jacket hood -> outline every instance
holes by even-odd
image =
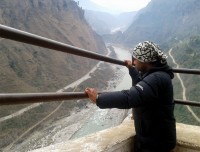
[[[154,67],[142,76],[144,77],[150,74],[151,73],[158,71],[162,71],[165,72],[170,75],[171,79],[175,78],[174,77],[174,73],[172,72],[172,68],[167,64],[164,65],[159,67]]]

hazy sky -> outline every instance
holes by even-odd
[[[146,6],[151,0],[91,0],[91,1],[96,3],[104,7],[108,8],[112,10],[124,11],[128,12],[126,11],[136,11]]]

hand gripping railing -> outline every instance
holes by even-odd
[[[112,58],[102,55],[83,49],[66,44],[53,40],[26,32],[19,30],[6,26],[0,24],[0,37],[17,41],[29,44],[59,51],[76,55],[89,58],[107,62],[111,63],[125,66],[125,62]],[[79,93],[69,92],[67,93],[43,93],[11,94],[0,94],[0,105],[17,104],[23,103],[42,102],[62,100],[67,100],[76,99],[87,98],[87,95],[84,93]],[[177,73],[194,74],[200,74],[200,70],[196,69],[178,69],[172,68],[173,72]],[[191,101],[175,100],[175,103],[181,104],[190,105],[200,106],[200,103],[195,101]]]

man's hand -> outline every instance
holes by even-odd
[[[132,61],[128,60],[123,61],[125,62],[127,68],[131,68],[133,65],[132,66]]]
[[[87,88],[86,87],[85,92],[88,96],[89,98],[92,102],[93,103],[97,104],[96,103],[97,95],[98,95],[96,90],[93,88]]]

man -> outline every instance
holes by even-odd
[[[124,109],[133,108],[136,134],[135,141],[137,141],[134,145],[135,152],[169,152],[175,147],[176,143],[176,131],[175,120],[173,110],[174,112],[173,88],[171,80],[174,76],[171,69],[168,65],[166,59],[167,57],[156,44],[148,41],[139,44],[134,48],[132,56],[132,62],[127,60],[125,62],[128,68],[134,84],[129,90],[117,91],[115,92],[105,93],[98,95],[96,90],[92,88],[86,88],[85,91],[88,95],[91,101],[101,108],[117,108]],[[132,64],[135,66],[133,68]]]

